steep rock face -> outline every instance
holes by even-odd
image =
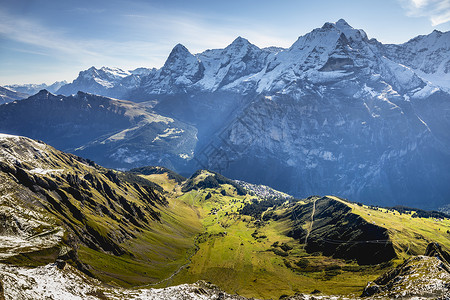
[[[5,133],[20,134],[43,140],[57,148],[75,153],[94,160],[107,166],[126,167],[155,164],[165,164],[170,165],[176,162],[191,157],[196,141],[196,130],[188,125],[166,117],[161,116],[144,107],[131,102],[117,100],[79,92],[73,97],[56,96],[44,90],[39,93],[21,102],[7,104],[0,107],[0,130]]]
[[[167,204],[166,200],[154,190],[154,186],[149,182],[140,186],[120,174],[105,170],[76,156],[60,152],[41,142],[34,141],[27,138],[8,135],[0,135],[0,175],[2,179],[1,190],[4,228],[2,235],[28,240],[35,246],[21,245],[24,252],[33,252],[39,243],[41,248],[58,245],[62,240],[63,227],[77,240],[95,250],[102,250],[118,255],[126,253],[119,244],[134,235],[136,228],[145,228],[149,222],[159,221],[159,207]],[[102,215],[110,227],[95,219],[96,214]],[[23,253],[20,249],[15,248],[8,256]],[[27,214],[32,216],[31,220],[24,220]],[[24,210],[16,208],[24,206]],[[15,222],[7,221],[15,218]]]
[[[134,174],[109,170],[74,155],[61,152],[42,142],[19,136],[0,134],[0,223],[3,227],[0,231],[0,261],[17,266],[34,267],[56,262],[58,268],[63,268],[66,262],[86,274],[104,281],[124,286],[148,284],[166,278],[180,267],[180,262],[184,262],[187,250],[193,247],[192,240],[198,229],[197,222],[183,223],[177,211],[172,210],[160,186]],[[0,270],[0,282],[4,280],[4,273]]]
[[[356,200],[387,205],[408,203],[414,206],[425,207],[422,199],[429,198],[428,207],[435,208],[446,203],[449,190],[445,182],[450,179],[444,170],[450,163],[448,150],[443,145],[449,145],[448,133],[444,130],[448,121],[437,110],[446,106],[450,98],[431,98],[409,102],[394,94],[372,97],[372,88],[356,80],[346,87],[339,82],[332,85],[333,91],[321,91],[315,88],[305,92],[303,96],[296,98],[289,96],[275,96],[258,99],[241,112],[221,133],[220,137],[215,139],[215,151],[206,158],[200,157],[202,163],[210,168],[218,170],[229,176],[253,182],[265,183],[298,196],[305,196],[316,193],[339,194]],[[365,90],[362,94],[358,88],[361,84]],[[270,173],[262,172],[270,165]],[[437,104],[433,108],[431,101]]]

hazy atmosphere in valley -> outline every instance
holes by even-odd
[[[0,299],[74,299],[171,299],[190,300],[213,299],[286,299],[290,300],[349,299],[450,299],[450,0],[312,1],[179,1],[139,0],[83,1],[0,0]]]

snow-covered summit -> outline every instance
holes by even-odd
[[[194,83],[203,76],[203,66],[199,60],[192,54],[189,51],[186,47],[181,44],[177,44],[173,49],[161,70],[160,77],[161,75],[161,81],[168,84],[183,84]]]
[[[159,95],[195,92],[233,91],[238,93],[287,91],[292,89],[291,85],[296,82],[305,80],[317,83],[348,79],[351,74],[375,79],[390,86],[397,92],[411,96],[413,90],[426,88],[430,91],[437,89],[450,90],[450,32],[435,31],[425,36],[419,36],[402,45],[383,45],[374,39],[370,40],[362,29],[355,29],[343,19],[333,22],[329,22],[300,37],[290,48],[284,49],[274,47],[261,49],[244,38],[240,36],[224,49],[207,50],[201,53],[193,54],[182,44],[177,44],[170,53],[163,67],[159,70],[142,68],[132,71],[126,71],[116,68],[92,68],[81,72],[78,78],[72,83],[62,87],[58,92],[71,95],[79,90],[120,98],[127,98],[131,97],[144,98],[150,95]]]
[[[450,93],[450,32],[442,32],[435,30],[427,35],[421,35],[414,38],[403,44],[397,45],[388,44],[383,46],[383,50],[386,57],[395,62],[408,67],[416,73],[421,78],[433,89],[436,87]]]
[[[44,84],[46,83],[38,84],[19,84],[7,85],[6,87],[16,92],[25,94],[32,95],[43,89],[45,89],[53,93],[54,93],[60,88],[68,83],[68,82],[64,80],[62,81],[57,81],[50,85]]]
[[[121,69],[117,68],[102,67],[98,69],[93,66],[85,71],[80,72],[79,76],[88,81],[94,80],[98,84],[108,88],[112,88],[115,84],[123,78],[131,75],[130,71],[125,71]]]

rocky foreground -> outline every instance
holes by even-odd
[[[143,300],[150,299],[172,299],[189,300],[212,299],[239,299],[244,300],[248,298],[237,295],[229,295],[213,284],[202,281],[192,284],[184,284],[160,289],[150,288],[128,289],[106,286],[97,280],[89,277],[64,262],[58,262],[53,264],[32,268],[19,267],[0,263],[0,300],[12,299],[17,300],[52,299],[93,299],[139,299]],[[369,282],[360,299],[450,299],[450,267],[448,260],[450,256],[440,248],[438,244],[431,243],[424,256],[417,256],[407,260],[403,264],[381,276],[373,282]],[[298,294],[284,298],[289,300],[326,299],[351,299],[347,297],[322,295],[317,291],[316,295]]]

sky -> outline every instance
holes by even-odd
[[[0,85],[32,83],[52,83],[56,81],[66,80],[70,82],[76,78],[79,72],[93,66],[99,68],[103,66],[114,67],[130,70],[140,67],[161,68],[173,47],[180,42],[194,54],[208,49],[223,48],[230,44],[236,37],[241,36],[260,47],[274,46],[289,47],[301,36],[322,25],[326,22],[335,22],[343,17],[353,28],[363,29],[370,37],[385,43],[403,43],[418,35],[428,34],[435,30],[450,31],[450,0],[280,0],[276,1],[254,0],[229,0],[225,1],[203,0],[4,0],[0,0]]]

